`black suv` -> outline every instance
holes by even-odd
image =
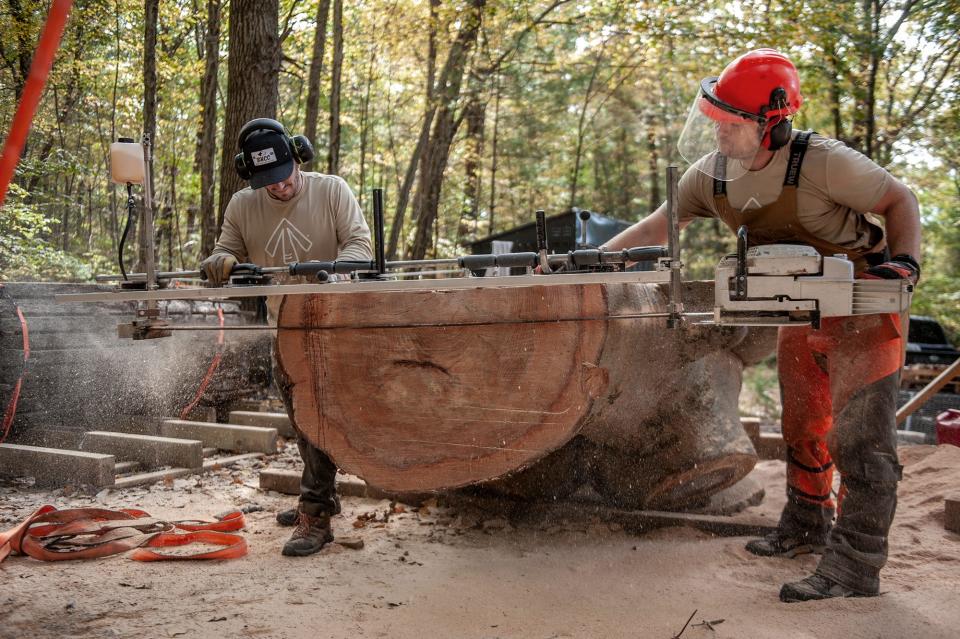
[[[909,325],[908,342],[906,349],[906,365],[919,364],[943,365],[950,364],[960,356],[960,352],[950,344],[944,330],[936,320],[930,317],[920,316],[911,316]]]

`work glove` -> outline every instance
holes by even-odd
[[[208,281],[215,286],[220,286],[227,282],[233,269],[236,265],[238,261],[233,255],[226,253],[215,253],[210,256],[201,262],[200,269]]]
[[[867,268],[863,273],[862,277],[866,279],[906,279],[915,285],[919,279],[920,273],[920,267],[916,260],[911,256],[907,254],[898,254],[887,261],[881,264]]]

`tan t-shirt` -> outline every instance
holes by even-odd
[[[864,215],[870,212],[886,191],[893,176],[862,154],[839,141],[813,134],[804,157],[797,189],[797,204],[799,221],[807,231],[824,240],[849,248],[860,248],[872,245],[870,230]],[[780,195],[790,153],[789,145],[776,151],[773,159],[762,169],[750,172],[725,184],[730,207],[743,211],[762,207],[774,202]],[[702,217],[719,217],[713,197],[713,178],[691,166],[682,176],[678,190],[678,206],[681,221]]]
[[[341,177],[303,171],[304,184],[299,193],[286,203],[272,198],[265,189],[244,188],[233,195],[226,209],[221,233],[213,253],[230,253],[241,262],[251,262],[260,266],[283,266],[292,262],[315,260],[372,260],[370,232],[356,199],[346,182]],[[272,296],[266,301],[272,319],[276,318],[281,296]],[[288,282],[298,278],[275,276],[275,281]]]

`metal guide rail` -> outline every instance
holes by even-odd
[[[682,319],[682,305],[679,300],[680,266],[676,232],[670,235],[669,246],[649,246],[610,251],[586,244],[585,232],[577,249],[563,254],[549,254],[544,211],[537,211],[537,251],[504,254],[466,255],[446,259],[386,261],[384,251],[383,191],[376,188],[373,193],[374,242],[375,259],[367,261],[318,261],[298,262],[276,267],[263,267],[252,264],[238,264],[233,268],[228,284],[220,287],[170,286],[176,280],[205,279],[201,271],[157,272],[152,261],[148,260],[146,273],[123,273],[121,257],[121,275],[103,275],[96,278],[100,282],[120,282],[115,291],[56,295],[57,303],[112,301],[142,301],[135,321],[117,326],[120,337],[143,339],[169,336],[172,330],[190,330],[183,327],[173,327],[159,317],[157,302],[161,300],[220,299],[248,297],[336,293],[471,289],[594,284],[599,283],[670,283],[670,313],[651,313],[649,317],[668,317],[668,324],[675,327]],[[523,269],[523,274],[482,276],[490,268]],[[273,283],[274,276],[290,276],[306,279],[308,283]],[[626,270],[635,262],[654,262],[654,271]],[[667,178],[676,182],[676,169],[672,166]],[[675,200],[674,189],[668,189],[668,200]],[[675,216],[675,202],[668,209]]]

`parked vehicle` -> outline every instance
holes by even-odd
[[[922,316],[911,316],[906,351],[905,368],[901,377],[902,385],[897,404],[901,406],[908,401],[947,366],[960,357],[960,352],[950,343],[942,326],[934,318]],[[935,421],[938,414],[950,408],[960,409],[960,379],[956,378],[940,392],[929,398],[923,406],[905,420],[902,429],[922,432],[926,435],[928,443],[936,443],[936,428]]]
[[[945,365],[953,362],[960,356],[960,352],[948,341],[946,333],[940,324],[933,318],[924,316],[911,316],[908,334],[908,342],[906,350],[906,365],[919,364]]]

